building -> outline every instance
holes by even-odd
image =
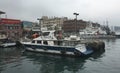
[[[76,20],[78,21],[74,20],[66,20],[68,21],[64,21],[63,26],[62,28],[65,33],[72,33],[79,32],[79,30],[84,29],[86,28],[87,22],[82,20]]]
[[[8,38],[14,39],[18,39],[22,37],[22,32],[21,21],[16,19],[12,19],[2,18],[0,20],[0,32],[1,34],[5,34]]]
[[[67,20],[67,17],[60,17],[62,18],[58,17],[53,17],[49,18],[46,16],[42,16],[41,20],[41,24],[44,26],[42,27],[46,26],[44,27],[48,26],[48,27],[54,24],[57,24],[58,27],[62,27],[63,23],[63,22]]]
[[[6,13],[2,11],[0,11],[0,17],[1,19],[1,15]]]
[[[27,21],[22,21],[22,28],[25,30],[30,31],[32,28],[33,22]]]
[[[1,11],[0,10],[0,14],[5,14],[5,12]]]
[[[120,26],[112,26],[111,30],[116,33],[114,34],[118,36],[116,37],[119,37],[120,39]]]
[[[22,21],[22,26],[23,32],[23,36],[28,35],[29,35],[32,29],[33,23],[34,22],[26,21]]]

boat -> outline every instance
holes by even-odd
[[[69,37],[65,37],[64,40],[70,40],[73,41],[71,40],[80,41],[81,40],[80,37],[79,37],[75,35],[70,35]]]
[[[89,26],[84,29],[79,31],[79,34],[81,38],[86,39],[112,39],[116,37],[113,35],[107,35],[106,30],[102,30],[102,28],[101,27],[97,27]]]
[[[86,56],[91,54],[95,51],[90,47],[88,46],[84,43],[75,43],[79,41],[75,40],[73,40],[71,41],[62,39],[60,40],[59,38],[59,40],[56,38],[54,33],[55,33],[54,29],[53,31],[42,31],[42,35],[38,37],[33,39],[32,41],[28,42],[21,42],[21,43],[24,47],[26,51],[37,52],[51,54],[63,55],[76,56]],[[74,43],[74,45],[72,44],[69,43]]]
[[[2,39],[0,45],[0,47],[6,48],[7,47],[12,47],[16,46],[16,42],[13,41],[7,38],[6,39]]]

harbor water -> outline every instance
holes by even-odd
[[[0,48],[0,73],[120,73],[120,39],[105,39],[102,41],[104,41],[106,45],[105,48],[105,52],[101,53],[96,53],[91,55],[87,57],[80,57],[82,58],[74,57],[58,56],[56,55],[44,54],[28,52],[26,50],[24,53],[22,48],[15,47],[5,48]]]

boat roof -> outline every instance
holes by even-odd
[[[38,37],[32,40],[42,40],[41,36],[39,37]]]
[[[46,32],[55,32],[55,30],[46,30],[42,31],[43,33]]]
[[[48,31],[41,31],[44,33],[50,32],[46,35],[42,35],[32,40],[41,40],[54,41],[58,39],[54,36],[54,34],[55,30],[48,30],[50,31],[46,30]]]

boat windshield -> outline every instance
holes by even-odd
[[[42,35],[44,36],[48,36],[50,32],[43,32]]]

